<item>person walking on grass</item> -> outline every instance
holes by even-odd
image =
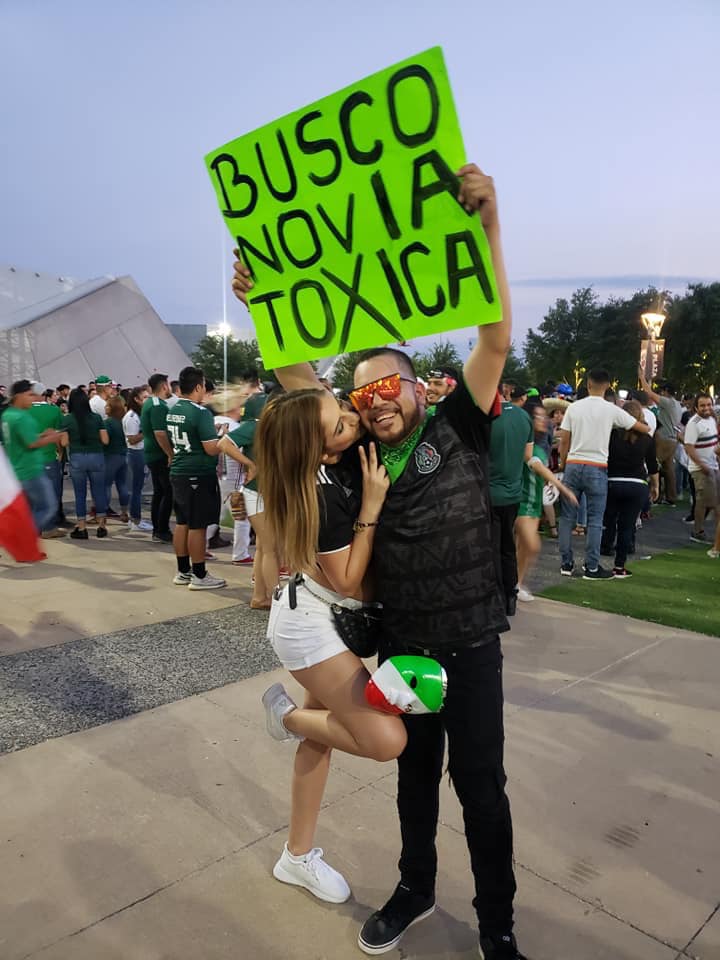
[[[656,502],[659,494],[658,464],[656,455],[654,438],[651,433],[643,435],[634,430],[625,430],[617,428],[612,431],[609,448],[608,469],[608,493],[601,547],[601,554],[609,556],[614,555],[613,576],[617,579],[626,579],[633,575],[625,567],[627,557],[633,546],[637,519],[646,502]],[[644,421],[646,413],[640,400],[629,400],[624,407],[625,411],[638,420]]]
[[[529,415],[524,409],[508,400],[503,400],[499,415],[492,421],[489,452],[490,472],[489,482],[493,521],[493,535],[499,580],[502,585],[506,603],[507,616],[513,616],[516,611],[518,586],[517,550],[514,529],[522,494],[523,482],[523,463],[532,456],[533,436],[533,426]]]
[[[689,460],[689,469],[694,485],[695,494],[694,525],[690,539],[697,543],[709,543],[704,528],[707,515],[713,512],[717,524],[718,505],[720,501],[720,473],[718,467],[718,426],[714,411],[712,397],[706,393],[698,393],[695,405],[696,413],[689,419],[684,431],[684,444]]]
[[[606,505],[608,484],[607,469],[610,435],[613,428],[618,427],[647,434],[649,427],[603,397],[610,386],[610,378],[607,371],[599,369],[589,372],[587,384],[588,395],[572,404],[566,411],[560,430],[559,456],[560,466],[564,473],[563,482],[579,499],[584,492],[587,505],[587,535],[583,568],[583,579],[595,581],[613,579],[613,573],[599,564],[603,519]],[[562,505],[559,529],[559,543],[561,555],[561,576],[573,576],[574,562],[571,536],[577,520],[577,507],[564,497]]]
[[[535,598],[527,586],[527,578],[541,549],[539,526],[543,511],[543,496],[546,483],[554,486],[573,508],[577,509],[577,498],[570,489],[553,474],[548,465],[549,461],[543,439],[547,436],[548,418],[543,406],[535,406],[532,412],[532,421],[534,440],[530,457],[525,460],[522,470],[522,491],[514,527],[516,541],[518,578],[517,599],[523,602],[530,602]]]

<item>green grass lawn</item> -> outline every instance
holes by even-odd
[[[576,576],[572,580],[564,577],[562,583],[542,590],[539,595],[551,599],[716,636],[720,636],[720,560],[707,558],[705,546],[683,548],[653,556],[651,560],[628,562],[634,577],[625,581],[614,580],[603,582],[584,581]]]

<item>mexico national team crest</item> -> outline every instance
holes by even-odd
[[[423,441],[418,446],[415,451],[415,458],[418,471],[421,474],[429,474],[435,471],[440,463],[441,457],[437,450],[430,444]]]

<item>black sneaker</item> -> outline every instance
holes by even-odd
[[[173,537],[172,533],[168,532],[157,533],[153,532],[152,537],[152,542],[172,543]]]
[[[691,514],[684,518],[684,522],[688,524],[694,523],[694,516],[695,515]]]
[[[208,547],[211,549],[220,549],[226,547],[231,546],[233,541],[230,539],[222,537],[218,531],[208,542]]]
[[[106,526],[103,525],[99,525],[96,534],[97,538],[107,538],[108,534]]]
[[[366,921],[361,930],[358,939],[358,947],[367,954],[379,955],[390,951],[397,945],[408,928],[432,914],[435,908],[435,896],[414,893],[401,883],[386,904]]]
[[[486,960],[527,960],[518,950],[515,938],[513,934],[506,934],[508,935],[496,936],[480,937],[480,946],[479,950],[480,956]]]
[[[584,564],[583,569],[583,580],[608,580],[614,578],[612,571],[605,569],[599,565],[595,570],[589,570]]]
[[[71,539],[77,539],[88,540],[88,533],[87,529],[82,529],[75,527],[70,534]]]
[[[613,578],[618,579],[626,579],[632,577],[632,572],[623,567],[614,567],[612,572]]]
[[[690,541],[698,543],[710,543],[704,532],[697,533],[693,532],[690,536]]]
[[[574,563],[562,563],[560,570],[561,575],[571,577],[573,576],[574,567]]]

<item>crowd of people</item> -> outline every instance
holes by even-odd
[[[160,373],[152,374],[148,383],[125,389],[110,377],[101,374],[93,382],[72,387],[63,383],[53,390],[34,380],[17,380],[5,398],[6,387],[0,387],[0,440],[29,504],[37,532],[42,539],[70,538],[87,541],[92,526],[98,539],[108,538],[108,518],[118,522],[128,534],[141,534],[155,544],[173,543],[178,550],[190,556],[188,544],[183,538],[183,494],[187,478],[198,474],[212,479],[199,481],[210,491],[204,517],[204,535],[202,557],[196,548],[184,581],[192,589],[214,589],[225,585],[224,579],[208,576],[204,563],[214,557],[210,550],[232,545],[232,564],[251,566],[255,508],[252,498],[254,464],[241,453],[245,444],[251,453],[250,437],[267,395],[253,370],[243,382],[221,391],[196,368],[186,368],[175,381]],[[232,541],[219,533],[224,503],[244,487],[248,510],[241,512],[235,520]],[[210,430],[212,443],[189,452],[189,440],[180,416],[187,416],[206,436]],[[72,485],[75,519],[71,522],[65,514],[65,476]],[[143,492],[148,476],[153,486],[149,518],[143,518]],[[271,590],[258,575],[263,601],[251,605],[268,609]],[[228,443],[227,470],[217,452],[221,436]],[[263,555],[262,542],[256,542],[256,558]],[[268,574],[274,585],[278,577],[278,569]],[[239,450],[231,441],[236,435],[241,441]],[[176,519],[175,532],[170,528],[173,511]],[[218,494],[211,488],[218,481]]]
[[[648,514],[652,500],[674,503],[686,479],[694,489],[693,540],[704,543],[705,513],[718,505],[717,426],[711,399],[701,394],[686,419],[670,385],[617,397],[604,370],[590,372],[584,395],[561,383],[530,390],[501,380],[511,336],[510,308],[493,181],[472,164],[460,169],[460,203],[478,213],[487,235],[502,308],[502,321],[478,327],[478,340],[462,371],[439,369],[421,382],[408,355],[391,347],[369,350],[356,365],[353,389],[339,396],[305,362],[276,370],[278,389],[267,390],[253,377],[219,395],[201,369],[187,366],[172,383],[161,373],[126,392],[106,376],[57,394],[32,381],[16,381],[2,419],[3,440],[43,537],[63,531],[62,465],[67,460],[75,494],[76,517],[70,536],[86,540],[91,521],[104,539],[114,486],[126,530],[175,546],[175,584],[192,589],[218,589],[226,583],[205,568],[225,499],[234,519],[233,563],[251,563],[248,529],[256,531],[253,607],[270,610],[267,636],[280,661],[305,690],[304,703],[297,705],[282,684],[273,684],[262,696],[268,732],[276,741],[296,740],[289,833],[272,874],[333,904],[347,901],[351,887],[314,844],[333,749],[398,765],[398,808],[402,843],[399,881],[387,902],[367,919],[357,937],[360,950],[375,956],[394,949],[411,926],[434,913],[437,867],[436,834],[446,738],[450,779],[461,803],[474,882],[480,951],[485,960],[524,960],[513,935],[514,868],[511,812],[505,789],[501,632],[507,631],[518,600],[532,600],[526,581],[538,549],[541,520],[559,541],[562,576],[574,574],[573,534],[586,533],[583,578],[594,581],[627,577],[637,515]],[[398,654],[432,656],[445,671],[447,688],[443,712],[419,717],[385,716],[363,698],[369,672],[342,632],[350,620],[372,609],[379,664]],[[246,303],[253,283],[250,271],[237,261],[232,289]],[[153,487],[150,523],[141,517],[141,492],[147,470]],[[603,569],[599,556],[611,552],[613,571]],[[280,586],[280,565],[287,564],[292,575]]]

